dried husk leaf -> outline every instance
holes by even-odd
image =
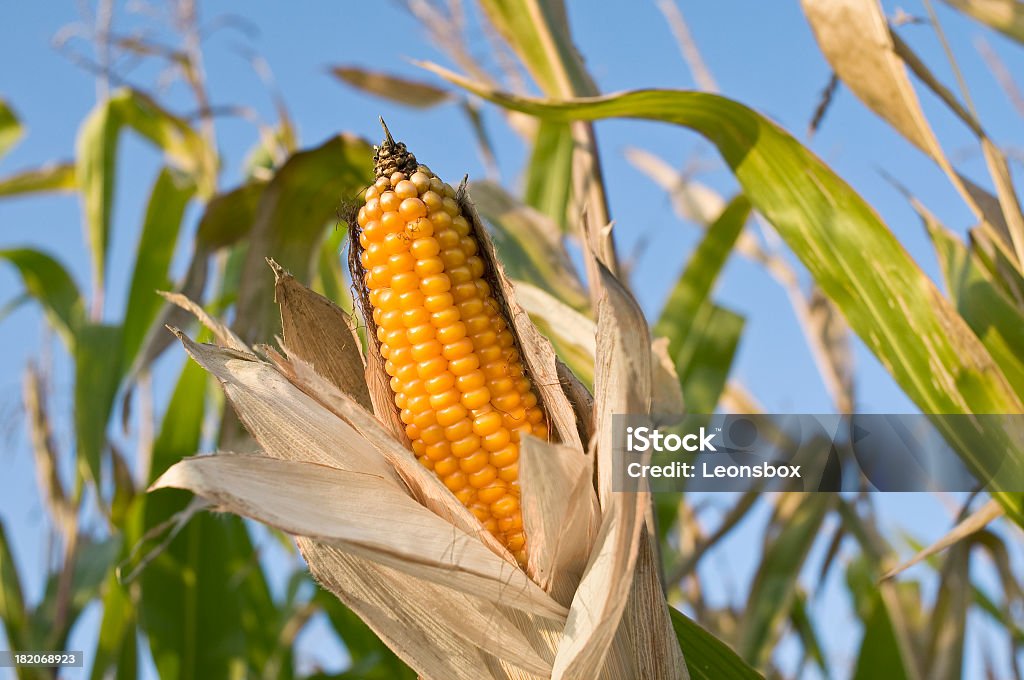
[[[519,636],[504,625],[500,615],[507,611],[528,620],[554,627],[558,624],[498,606],[344,553],[336,549],[299,537],[297,541],[317,580],[364,620],[388,646],[423,678],[430,680],[478,680],[482,678],[547,678],[550,674],[550,662],[542,661],[544,671],[536,667],[535,655],[525,652],[517,657],[515,651],[519,646]],[[532,668],[539,672],[535,675],[522,670]]]
[[[616,443],[612,423],[612,414],[646,414],[650,410],[652,365],[647,324],[635,301],[603,264],[595,262],[603,294],[598,307],[598,327],[595,391],[597,426],[592,446],[596,453],[598,492],[602,514],[600,531],[585,573],[573,600],[566,627],[566,633],[555,660],[553,679],[599,677],[603,667],[607,677],[639,677],[631,653],[620,635],[610,655],[631,589],[649,495],[634,482],[634,487],[613,492],[612,463]]]
[[[415,501],[389,477],[321,465],[246,454],[220,454],[187,458],[174,465],[155,482],[152,489],[171,487],[186,489],[218,504],[223,509],[251,518],[294,535],[304,536],[382,565],[476,596],[557,620],[567,612],[521,571],[490,552],[474,537],[449,524]]]
[[[600,513],[593,485],[593,460],[581,451],[543,441],[531,436],[523,440],[520,451],[520,481],[523,491],[523,520],[525,530],[530,539],[527,571],[529,575],[558,601],[568,606],[580,581],[600,525]]]
[[[683,392],[674,361],[669,354],[669,340],[665,338],[657,338],[652,343],[652,398],[651,413],[656,417],[663,416],[670,419],[669,422],[675,422],[677,417],[683,415],[684,405]]]
[[[484,261],[486,270],[498,285],[492,294],[504,309],[514,331],[530,377],[533,382],[557,439],[568,446],[582,450],[583,446],[575,413],[562,387],[559,376],[557,357],[550,342],[541,335],[517,300],[514,288],[496,254],[493,243],[467,191],[460,191],[460,205],[474,232],[479,245],[479,255]]]
[[[544,320],[553,332],[566,342],[578,347],[592,357],[596,352],[594,322],[584,315],[546,291],[523,281],[514,281],[514,288],[517,301],[527,313]]]
[[[651,531],[641,531],[639,552],[629,599],[622,618],[618,635],[626,637],[628,647],[633,653],[640,678],[688,679],[689,675],[680,645],[672,626],[667,602],[663,588]]]
[[[474,535],[495,553],[511,564],[516,564],[514,557],[468,510],[437,477],[418,462],[410,451],[393,439],[383,424],[349,397],[314,371],[310,366],[296,357],[285,358],[272,351],[267,351],[268,356],[287,379],[358,431],[361,436],[376,449],[401,477],[412,497],[439,516],[467,533]],[[285,346],[286,353],[290,353],[290,348]]]
[[[975,200],[975,195],[951,165],[925,115],[904,66],[908,64],[939,97],[956,104],[951,107],[954,113],[966,113],[963,109],[924,67],[922,63],[902,41],[895,40],[878,0],[802,0],[801,4],[815,34],[819,47],[837,74],[859,99],[935,162],[942,170],[978,219],[985,221],[992,219]],[[1001,212],[1019,259],[1024,257],[1024,222],[1014,193],[1007,183],[1002,169],[1006,167],[1002,154],[993,146],[970,115],[961,117],[979,136],[987,165],[999,191]]]
[[[312,366],[317,372],[365,408],[372,409],[365,378],[365,371],[359,338],[354,329],[354,323],[346,313],[331,301],[309,289],[284,270],[278,263],[271,259],[267,261],[275,273],[275,299],[280,307],[283,336],[292,354]]]
[[[372,451],[353,428],[293,385],[270,365],[261,361],[254,355],[194,342],[179,331],[175,331],[186,350],[196,361],[221,382],[226,395],[242,423],[267,454],[276,458],[314,462],[346,470],[372,474],[391,480],[397,489],[401,484],[391,466]]]
[[[580,437],[583,442],[589,444],[593,436],[594,430],[594,401],[593,396],[587,387],[561,360],[556,359],[556,368],[560,383],[567,399],[576,416]]]
[[[205,326],[212,332],[219,345],[241,352],[251,353],[251,350],[247,344],[225,325],[214,319],[199,305],[189,298],[182,294],[162,291],[157,291],[160,295],[173,304],[192,314]],[[168,327],[174,332],[174,327]]]
[[[428,680],[478,680],[483,663],[484,653],[452,633],[448,626],[440,625],[439,610],[458,611],[447,603],[460,604],[459,600],[438,600],[446,603],[445,607],[423,607],[423,598],[438,596],[432,589],[441,587],[302,537],[296,537],[297,544],[318,583],[332,593],[363,620],[385,644],[422,677]],[[453,593],[452,589],[444,589],[444,593]]]

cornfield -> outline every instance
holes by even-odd
[[[566,3],[561,0],[407,0],[221,14],[213,2],[96,3],[3,9],[10,38],[0,45],[13,73],[0,82],[0,197],[5,448],[0,500],[0,678],[507,679],[1022,678],[1024,636],[1020,538],[1024,520],[1024,435],[1014,419],[1024,416],[1024,220],[1016,178],[1023,157],[1012,141],[1024,112],[1018,84],[1024,5],[1017,0],[916,0],[903,6],[872,0],[804,0],[788,3]],[[879,482],[714,492],[682,480],[674,492],[622,473],[623,419],[657,428],[684,416],[703,454],[723,413],[765,421],[782,413],[859,414],[916,413],[932,424],[973,487],[893,495]],[[853,444],[829,452],[842,469],[855,458]]]

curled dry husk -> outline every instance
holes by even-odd
[[[530,542],[526,572],[434,475],[419,464],[409,449],[388,389],[388,378],[374,346],[363,356],[353,322],[332,303],[303,286],[271,261],[284,334],[279,350],[261,345],[254,351],[188,300],[171,299],[199,313],[219,345],[197,344],[173,328],[191,357],[219,380],[232,406],[265,455],[216,454],[185,459],[168,470],[152,488],[186,488],[227,510],[292,533],[315,578],[355,612],[421,677],[433,680],[477,680],[481,678],[674,679],[688,676],[671,624],[646,523],[650,499],[646,489],[612,490],[612,414],[647,413],[662,396],[666,366],[652,351],[646,323],[634,299],[599,261],[590,264],[600,274],[596,329],[595,392],[592,396],[560,361],[521,306],[471,201],[462,190],[459,197],[476,233],[500,303],[505,306],[557,442],[524,439],[520,462],[524,527]]]

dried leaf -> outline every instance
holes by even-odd
[[[464,595],[352,555],[303,537],[297,537],[296,541],[316,580],[359,616],[399,657],[424,678],[431,680],[478,680],[484,663],[482,651],[464,643],[445,623],[446,614],[461,615]],[[449,607],[423,606],[422,598],[437,597]],[[467,621],[476,618],[469,614]]]
[[[370,409],[371,404],[365,381],[365,372],[359,339],[350,317],[334,303],[301,284],[274,261],[268,260],[275,275],[275,299],[280,305],[284,338],[291,354],[303,360],[321,375],[365,408]]]
[[[597,425],[592,447],[596,452],[598,492],[602,513],[602,522],[595,546],[569,612],[565,636],[556,656],[552,678],[597,678],[603,666],[610,673],[624,673],[626,677],[639,677],[628,655],[609,653],[629,597],[650,494],[640,488],[612,490],[612,458],[618,442],[612,426],[612,414],[649,414],[651,402],[651,352],[646,320],[635,301],[606,267],[598,263],[603,296],[598,307],[598,330],[595,393]]]
[[[478,540],[444,521],[409,497],[391,478],[364,471],[346,470],[312,463],[281,460],[260,455],[220,454],[185,459],[173,466],[156,481],[150,490],[170,487],[186,489],[219,505],[222,509],[251,518],[295,535],[304,536],[395,569],[469,594],[558,620],[567,612],[519,570],[491,553]]]
[[[429,108],[451,100],[453,96],[445,90],[426,83],[360,67],[350,66],[335,66],[329,70],[334,76],[351,86],[364,92],[408,106],[419,108]]]
[[[657,556],[651,541],[652,533],[645,531],[640,536],[639,554],[634,572],[632,588],[617,636],[626,637],[625,645],[631,652],[635,659],[639,677],[686,680],[689,676],[685,661],[672,625],[669,608],[660,577]]]
[[[921,108],[920,103],[895,49],[886,19],[876,0],[802,0],[801,4],[815,34],[819,47],[837,74],[858,98],[922,151],[937,160],[943,156],[940,146]]]
[[[382,423],[334,385],[328,382],[303,361],[295,357],[284,358],[271,350],[268,355],[278,368],[290,381],[356,429],[397,472],[414,498],[437,515],[469,534],[474,535],[493,551],[511,564],[516,564],[513,556],[480,523],[440,480],[436,475],[422,466],[407,448],[397,442]]]
[[[653,360],[652,367],[652,397],[651,414],[656,418],[660,416],[666,416],[674,421],[684,413],[684,402],[682,388],[675,366],[675,362],[668,352],[669,342],[668,338],[658,338],[653,341],[651,347]]]
[[[205,344],[197,344],[177,330],[178,337],[193,359],[221,382],[226,395],[242,423],[267,454],[276,458],[318,463],[346,470],[376,475],[391,480],[396,488],[402,487],[392,468],[369,448],[354,429],[290,383],[270,365],[259,360],[255,355]]]
[[[35,365],[30,363],[24,375],[23,398],[25,411],[29,421],[29,428],[40,495],[55,525],[70,538],[66,532],[74,531],[76,510],[67,497],[58,470],[58,457],[55,445],[51,420],[46,404],[45,387],[41,373]]]
[[[211,317],[201,306],[182,294],[163,291],[156,291],[163,297],[171,303],[184,310],[191,313],[206,327],[211,331],[220,346],[245,353],[251,353],[250,348],[225,325]],[[171,327],[171,332],[181,337],[177,329]]]
[[[557,364],[557,357],[550,342],[540,334],[525,311],[518,302],[512,285],[495,253],[494,245],[469,196],[463,192],[461,208],[471,223],[480,247],[480,257],[485,261],[485,271],[492,272],[496,284],[493,293],[499,304],[503,306],[517,337],[529,373],[558,440],[570,447],[582,450],[583,446],[577,426],[577,420],[571,404],[561,386]]]
[[[558,601],[568,605],[583,573],[600,524],[600,513],[593,487],[593,461],[581,451],[541,441],[531,436],[523,440],[520,451],[520,481],[523,491],[523,518],[525,533],[529,537],[528,574]]]

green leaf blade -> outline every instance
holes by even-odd
[[[82,298],[76,283],[61,263],[48,254],[34,249],[21,248],[17,249],[0,250],[0,260],[5,260],[18,269],[27,293],[42,306],[51,323],[69,348],[74,347],[74,337],[77,329],[83,320],[84,312]]]
[[[135,358],[163,305],[163,301],[155,291],[170,288],[169,269],[177,242],[184,212],[195,191],[194,185],[185,177],[166,168],[160,172],[152,190],[135,256],[135,266],[130,285],[124,322],[123,351],[124,363],[130,365]]]

